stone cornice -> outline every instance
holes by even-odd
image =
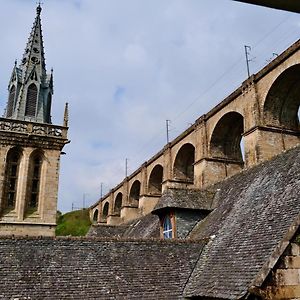
[[[8,144],[24,146],[44,147],[52,149],[56,149],[57,148],[61,149],[65,144],[69,143],[67,136],[68,127],[61,126],[49,124],[31,122],[12,119],[4,118],[0,118],[0,140],[3,145]]]

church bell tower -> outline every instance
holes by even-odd
[[[20,64],[15,63],[8,87],[8,99],[4,117],[0,119],[0,235],[55,236],[59,171],[59,166],[61,150],[68,141],[67,137],[68,123],[68,108],[66,104],[63,126],[51,125],[51,109],[53,90],[53,72],[47,75],[41,23],[41,6],[37,5],[36,17]]]

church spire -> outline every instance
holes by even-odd
[[[11,79],[8,86],[9,94],[6,111],[6,117],[11,118],[32,121],[34,122],[51,123],[51,105],[53,90],[53,74],[47,75],[46,70],[45,57],[41,24],[41,15],[42,9],[40,3],[39,3],[36,9],[36,15],[31,32],[28,39],[23,57],[20,65],[13,68]]]
[[[26,77],[30,75],[32,69],[35,69],[38,74],[36,74],[44,77],[46,75],[45,56],[44,52],[42,32],[41,23],[41,13],[42,9],[39,3],[36,9],[36,16],[29,38],[25,50],[21,64],[21,67],[26,81]]]

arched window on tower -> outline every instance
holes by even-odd
[[[14,210],[15,208],[17,192],[17,188],[19,173],[19,166],[21,157],[21,153],[19,149],[15,148],[13,148],[8,152],[6,162],[5,178],[4,182],[3,197],[2,210],[7,211]]]
[[[25,112],[25,116],[34,117],[35,117],[36,114],[37,98],[38,93],[37,88],[35,84],[30,84],[27,91],[26,103]]]
[[[28,180],[27,185],[26,206],[26,213],[31,213],[35,211],[37,211],[39,203],[40,185],[41,171],[43,159],[42,157],[42,153],[39,151],[35,151],[31,156],[29,161]]]
[[[15,99],[16,91],[16,90],[15,86],[12,86],[10,90],[9,95],[7,107],[7,117],[11,117],[13,112]]]

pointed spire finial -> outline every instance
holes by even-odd
[[[33,68],[37,68],[38,76],[45,76],[46,72],[46,69],[44,53],[43,40],[40,15],[41,9],[41,2],[38,2],[37,10],[37,14],[34,21],[28,41],[26,45],[22,60],[20,67],[22,70],[22,75],[25,81],[27,80]]]
[[[68,107],[68,103],[67,101],[65,105],[64,118],[63,125],[64,127],[68,127],[69,116]]]
[[[40,14],[42,10],[42,8],[41,5],[44,4],[40,1],[37,2],[38,5],[36,11],[37,9],[37,15],[41,15]]]

